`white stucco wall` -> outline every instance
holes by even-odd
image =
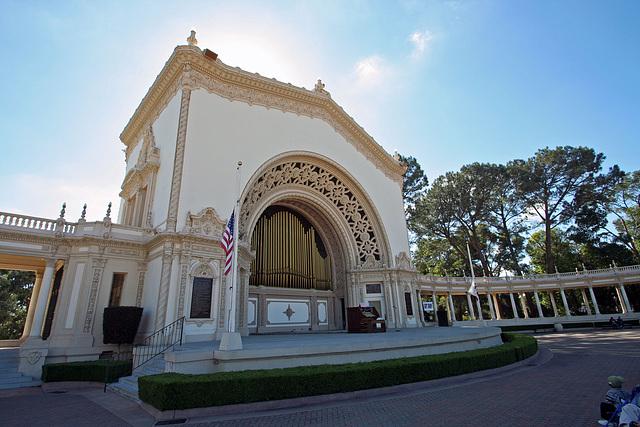
[[[242,102],[233,102],[200,89],[192,92],[190,108],[178,221],[178,230],[184,224],[188,210],[195,214],[207,206],[213,206],[222,218],[228,218],[233,207],[236,189],[236,166],[238,161],[243,161],[241,187],[245,187],[252,174],[272,157],[288,151],[306,151],[319,154],[333,160],[352,175],[364,188],[376,207],[386,231],[394,257],[401,251],[409,252],[409,247],[400,185],[388,178],[329,125],[321,120],[247,104]]]

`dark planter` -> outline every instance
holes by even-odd
[[[446,310],[438,310],[437,312],[438,326],[449,326],[448,318]]]
[[[117,307],[105,307],[103,315],[103,344],[130,344],[134,341],[142,316],[143,308],[139,307],[125,306]]]

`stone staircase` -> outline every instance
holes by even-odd
[[[112,391],[139,403],[140,401],[138,394],[138,378],[143,376],[164,373],[165,371],[165,367],[164,354],[160,354],[151,361],[146,363],[139,368],[135,370],[131,376],[121,377],[119,381],[108,385],[107,388]]]
[[[19,357],[19,348],[0,348],[0,389],[8,389],[39,386],[41,384],[41,380],[26,376],[19,372],[18,373]]]

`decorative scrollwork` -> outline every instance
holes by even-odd
[[[246,224],[250,213],[255,205],[270,191],[283,185],[292,184],[302,185],[324,196],[334,205],[344,218],[350,229],[358,250],[358,257],[360,265],[374,261],[377,263],[381,261],[381,253],[378,240],[375,234],[373,226],[363,205],[343,181],[331,172],[320,166],[304,161],[290,161],[272,167],[266,171],[255,182],[244,200],[242,211],[243,220],[241,224]]]

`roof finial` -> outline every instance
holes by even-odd
[[[196,28],[192,28],[190,34],[190,35],[187,39],[188,45],[192,46],[196,46],[197,44],[197,40],[195,36],[196,32]]]
[[[320,92],[322,93],[326,91],[324,89],[325,85],[319,77],[315,85],[314,89],[316,92]]]

